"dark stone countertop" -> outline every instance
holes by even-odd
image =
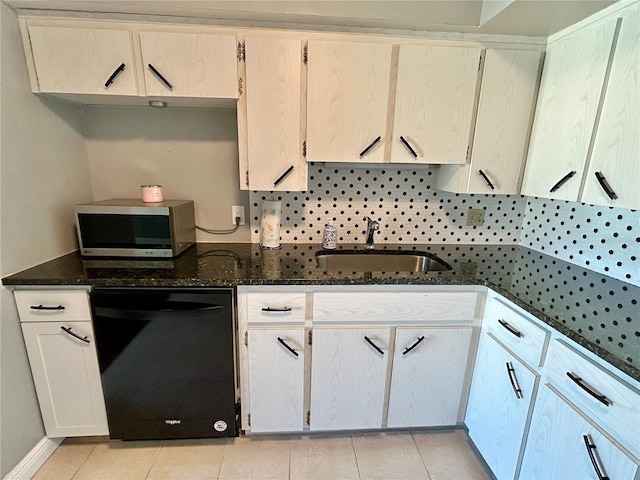
[[[78,285],[132,287],[234,287],[238,285],[356,285],[378,284],[399,285],[483,285],[491,288],[531,313],[555,329],[596,354],[640,382],[640,288],[524,247],[495,245],[378,245],[376,249],[395,250],[421,250],[433,253],[453,267],[450,271],[423,273],[326,273],[316,265],[315,254],[321,247],[315,244],[287,244],[280,250],[262,250],[255,244],[199,244],[176,259],[148,260],[85,258],[75,252],[1,279],[5,286],[34,285]],[[363,248],[355,245],[343,245],[338,248]]]

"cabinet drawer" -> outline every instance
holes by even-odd
[[[21,322],[66,321],[83,321],[91,320],[91,311],[87,290],[16,290],[14,294]]]
[[[445,321],[454,321],[461,324],[469,324],[473,322],[477,310],[478,292],[357,292],[314,293],[313,319],[314,323],[323,322],[331,323],[414,322],[428,322],[439,323]]]
[[[628,386],[569,346],[560,340],[556,340],[551,345],[545,366],[550,382],[574,404],[596,423],[632,452],[636,457],[640,458],[640,445],[638,441],[638,432],[640,432],[640,393]],[[571,380],[570,375],[576,380]]]
[[[296,324],[303,324],[305,320],[305,310],[306,296],[304,292],[297,293],[248,293],[246,298],[248,319],[249,324],[259,323]]]
[[[484,320],[486,330],[491,332],[518,356],[534,367],[539,366],[545,345],[548,340],[549,332],[534,323],[506,305],[495,299],[491,299],[488,304]]]

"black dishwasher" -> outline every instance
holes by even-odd
[[[231,289],[96,288],[90,293],[97,350],[111,438],[127,440],[236,436],[238,432],[234,359],[233,296]]]

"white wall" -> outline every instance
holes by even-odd
[[[197,231],[197,242],[250,242],[248,219],[248,192],[239,190],[237,123],[235,109],[206,109],[88,106],[84,109],[91,174],[96,201],[111,198],[140,198],[140,186],[144,184],[158,184],[163,186],[164,197],[168,199],[192,199],[195,203],[196,223],[202,227],[220,230],[232,227],[231,205],[244,205],[247,224],[232,235],[211,235]]]
[[[77,248],[73,222],[73,205],[93,199],[80,108],[60,101],[41,98],[31,94],[16,14],[4,4],[0,2],[0,64],[2,81],[0,85],[0,133],[0,206],[0,274],[4,276],[64,254]],[[14,302],[10,292],[3,287],[1,294],[0,331],[0,392],[0,477],[4,477],[44,435],[43,428]]]

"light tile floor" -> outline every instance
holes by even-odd
[[[399,480],[419,479],[436,480],[470,480],[491,479],[490,475],[470,445],[468,437],[464,429],[448,430],[401,431],[327,435],[253,436],[239,438],[121,442],[98,439],[69,439],[64,441],[33,478],[37,480],[189,480],[222,479],[226,480],[307,479],[327,480],[342,479],[370,479]]]

